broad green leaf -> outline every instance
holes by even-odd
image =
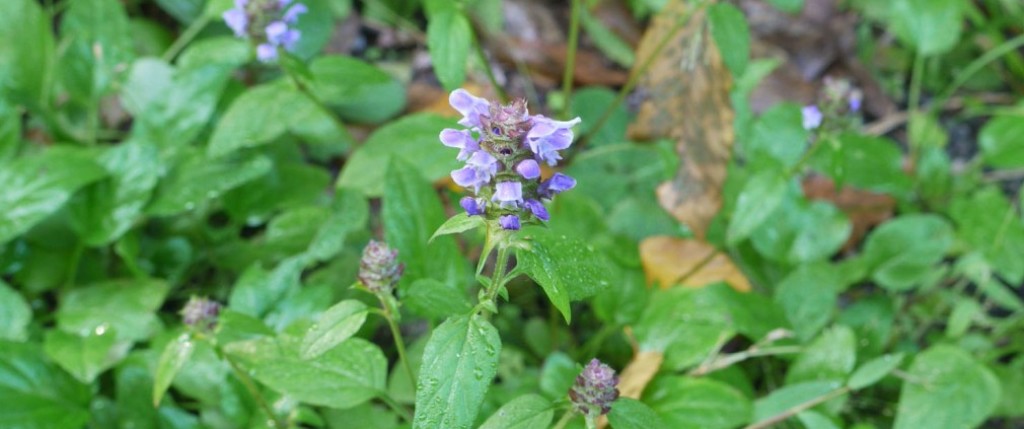
[[[117,0],[70,0],[67,12],[61,16],[61,33],[68,42],[66,46],[62,46],[59,71],[62,75],[64,86],[72,96],[87,104],[98,103],[98,99],[108,91],[120,73],[127,69],[134,57],[134,49],[127,15],[121,2]]]
[[[18,153],[22,145],[22,131],[23,133],[22,114],[21,109],[8,101],[0,97],[0,163],[4,162]]]
[[[894,370],[902,363],[904,357],[902,353],[894,353],[881,356],[865,363],[858,368],[850,377],[846,385],[852,389],[858,390],[875,384]]]
[[[647,308],[633,329],[642,351],[659,351],[665,354],[664,367],[679,370],[700,363],[722,343],[730,338],[735,334],[728,308],[715,295],[700,289],[676,288],[655,292],[651,297]]]
[[[20,158],[0,168],[0,207],[4,208],[0,213],[0,243],[3,243],[25,232],[51,214],[61,208],[76,190],[103,177],[106,172],[94,162],[92,157],[80,151],[63,148],[51,148],[40,153]]]
[[[794,407],[830,394],[843,387],[843,383],[832,381],[813,381],[788,385],[773,391],[768,395],[755,401],[753,423],[759,423],[786,412]]]
[[[429,237],[445,220],[444,210],[433,189],[410,164],[397,157],[391,159],[384,182],[386,186],[381,214],[387,243],[399,251],[399,258],[406,266],[401,284],[403,288],[415,279],[432,278],[451,285],[462,284],[462,280],[468,275],[468,266],[460,254],[454,238],[450,236],[440,237],[430,243]]]
[[[919,428],[944,429],[975,427],[981,424],[995,409],[999,402],[1001,391],[999,382],[989,369],[974,360],[966,351],[952,346],[939,344],[916,356],[907,373],[915,382],[904,382],[894,425],[894,429],[915,429]]]
[[[804,426],[808,429],[842,429],[828,417],[821,413],[815,411],[807,410],[808,411],[803,411],[797,414],[797,417]]]
[[[268,327],[263,321],[255,317],[227,308],[229,309],[222,309],[218,316],[218,321],[216,335],[217,344],[226,345],[238,341],[250,340],[268,336],[272,336],[276,333]]]
[[[157,4],[170,15],[181,22],[187,24],[198,18],[203,12],[204,4],[208,0],[156,0]]]
[[[734,76],[742,76],[750,57],[750,31],[743,13],[736,7],[728,3],[716,3],[709,6],[708,17],[711,27],[711,33],[718,49],[721,53],[724,61]]]
[[[344,118],[358,122],[378,123],[392,117],[401,111],[406,104],[406,94],[404,86],[394,78],[375,66],[355,58],[344,56],[323,56],[315,59],[310,65],[316,94],[327,104]]]
[[[591,130],[604,113],[606,108],[611,105],[617,94],[608,88],[600,87],[588,87],[573,91],[571,105],[572,117],[580,117],[582,121],[576,130],[578,135],[589,134],[589,146],[593,148],[626,142],[626,132],[630,119],[629,113],[624,105],[619,104],[599,130]],[[594,151],[582,152],[573,165]],[[644,147],[633,145],[628,147],[644,149]]]
[[[428,112],[406,116],[375,130],[345,164],[337,183],[338,188],[349,188],[361,191],[369,197],[378,197],[384,194],[386,175],[390,171],[382,167],[389,165],[390,159],[399,159],[403,161],[403,168],[408,168],[427,179],[432,181],[448,177],[451,171],[460,168],[460,162],[456,159],[457,151],[441,144],[438,136],[443,129],[455,126],[455,121]]]
[[[789,103],[783,103],[768,110],[754,122],[750,140],[745,142],[744,149],[752,160],[759,162],[781,163],[785,167],[792,167],[798,162],[807,147],[808,137],[808,131],[803,128],[801,110],[799,106]]]
[[[981,315],[983,311],[980,304],[972,298],[968,297],[958,297],[956,300],[952,310],[949,315],[946,325],[945,335],[949,338],[958,338],[963,336],[977,317]]]
[[[799,12],[803,9],[804,5],[804,0],[768,0],[768,2],[777,8],[783,11],[791,13],[795,13]]]
[[[872,278],[885,288],[895,291],[907,290],[916,286],[921,279],[931,271],[933,266],[941,260],[953,242],[952,227],[943,219],[935,215],[911,214],[901,216],[878,227],[867,238],[863,253],[866,262],[872,271]]]
[[[432,15],[428,21],[427,28],[427,43],[436,76],[446,90],[450,91],[459,88],[465,80],[467,63],[474,40],[473,31],[468,19],[459,9],[441,11]]]
[[[135,353],[118,366],[115,372],[114,385],[116,406],[118,411],[116,416],[117,424],[112,427],[131,428],[150,428],[201,429],[197,416],[180,409],[167,401],[158,408],[153,406],[151,396],[154,382],[152,374],[152,360],[149,355],[141,353]]]
[[[580,22],[582,29],[587,35],[597,48],[611,60],[617,64],[627,69],[632,67],[636,59],[631,45],[625,41],[603,22],[588,11],[587,8],[580,8]]]
[[[0,280],[0,340],[23,341],[28,338],[27,328],[32,319],[32,311],[25,299],[15,290]]]
[[[651,194],[658,185],[672,176],[674,170],[671,158],[654,148],[630,143],[605,146],[584,152],[567,168],[565,173],[577,179],[578,184],[572,193],[580,193],[592,198],[608,211],[612,210],[620,201],[635,195]]]
[[[131,342],[119,342],[115,333],[108,329],[103,332],[96,332],[80,335],[53,330],[47,332],[44,341],[44,349],[48,357],[83,383],[92,383],[98,375],[111,368],[126,356],[131,346]]]
[[[1002,384],[1002,399],[994,415],[1003,417],[1016,418],[1024,417],[1024,402],[1018,400],[1024,396],[1024,360],[1018,358],[1016,361],[1008,365],[989,365]]]
[[[187,49],[183,51],[176,61],[176,65],[182,69],[196,68],[211,64],[221,64],[230,69],[234,69],[243,65],[250,61],[253,57],[252,46],[249,41],[230,36],[204,38],[191,43]]]
[[[410,311],[418,315],[431,319],[438,320],[457,315],[465,314],[469,312],[472,306],[464,290],[429,278],[416,280],[409,287],[402,289],[402,304]]]
[[[307,6],[309,12],[299,15],[295,28],[301,33],[301,37],[295,46],[294,52],[298,57],[308,60],[321,52],[330,39],[335,28],[335,23],[328,0],[303,0],[302,3]],[[216,14],[218,19],[221,14]]]
[[[816,339],[807,346],[790,367],[786,375],[785,383],[790,385],[808,381],[844,381],[854,368],[856,361],[856,338],[854,332],[848,327],[841,325],[837,325],[825,331]]]
[[[330,188],[332,179],[328,171],[318,166],[301,161],[290,161],[278,160],[268,173],[226,192],[221,200],[225,209],[233,219],[260,220],[270,219],[277,211],[320,204],[328,198],[324,191]]]
[[[248,369],[256,379],[274,390],[310,404],[336,408],[347,408],[359,405],[381,394],[386,387],[387,361],[378,346],[359,338],[352,338],[314,359],[306,360],[299,356],[299,338],[282,337],[277,339],[267,338],[232,343],[226,347],[227,353],[240,361],[241,365]]]
[[[300,347],[300,357],[304,359],[311,359],[319,356],[353,336],[365,322],[369,309],[362,302],[350,299],[339,302],[322,314],[317,321],[307,332]]]
[[[348,190],[339,190],[334,203],[332,213],[326,222],[320,227],[309,246],[306,255],[311,258],[318,261],[325,261],[337,255],[343,248],[345,242],[350,233],[361,230],[365,227],[369,216],[369,208],[368,203],[362,195]]]
[[[782,202],[787,190],[787,179],[777,171],[769,170],[763,170],[749,179],[739,194],[727,232],[727,242],[734,245],[748,237],[769,218]]]
[[[275,305],[291,291],[298,288],[304,261],[302,257],[293,257],[283,261],[271,271],[264,270],[258,262],[251,265],[245,270],[232,289],[229,301],[229,307],[234,310],[255,317],[261,317],[271,310]]]
[[[644,391],[643,399],[661,418],[668,427],[683,429],[730,429],[750,422],[753,410],[752,404],[741,392],[730,386],[720,382],[708,379],[697,379],[679,376],[662,376],[655,379]],[[613,410],[618,405],[614,403]]]
[[[168,216],[195,209],[199,205],[219,196],[225,192],[268,173],[272,167],[271,161],[263,156],[255,156],[244,158],[224,158],[211,160],[199,153],[193,153],[173,170],[158,186],[156,195],[147,208],[147,213],[156,216]]]
[[[497,329],[480,315],[452,317],[435,329],[426,346],[418,379],[414,424],[413,429],[431,429],[436,428],[465,429],[473,425],[486,392],[497,372],[498,360],[501,349],[501,343]]]
[[[467,213],[461,212],[450,218],[434,232],[429,241],[433,241],[436,237],[453,234],[457,234],[481,227],[486,226],[486,220],[481,216],[469,216]]]
[[[268,144],[313,117],[324,117],[329,114],[297,89],[283,82],[274,82],[249,89],[236,98],[218,122],[210,139],[208,152],[211,157],[219,157],[246,148]]]
[[[995,117],[983,127],[978,137],[983,157],[987,165],[998,168],[1019,168],[1024,167],[1024,147],[1021,143],[1024,139],[1024,122],[1012,116]]]
[[[367,403],[362,405],[344,410],[338,409],[326,409],[320,411],[327,424],[327,428],[332,429],[348,429],[352,428],[367,429],[401,429],[399,416],[389,409],[381,405]]]
[[[90,389],[76,381],[66,373],[50,363],[37,345],[13,343],[0,341],[0,426],[7,428],[32,429],[77,429],[82,427],[90,420],[89,403],[91,398]]]
[[[557,233],[549,229],[531,228],[523,234],[524,240],[528,243],[528,247],[516,250],[517,262],[524,272],[542,287],[550,301],[562,314],[567,324],[571,321],[570,301],[588,298],[610,287],[607,261],[590,246],[571,237]]]
[[[611,411],[608,415],[608,421],[614,429],[640,429],[661,428],[666,427],[664,420],[652,409],[644,403],[631,398],[623,397],[613,402]]]
[[[55,46],[53,32],[50,24],[51,18],[42,8],[39,3],[33,0],[5,0],[0,3],[0,40],[9,41],[0,45],[0,98],[7,98],[17,104],[25,104],[33,108],[44,109],[47,104],[48,76],[52,71],[55,53]]]
[[[106,245],[119,238],[136,223],[158,182],[162,167],[157,147],[137,141],[127,141],[106,150],[99,155],[96,160],[108,173],[108,178],[88,186],[72,199],[69,206],[73,215],[71,224],[85,243],[94,246]]]
[[[580,373],[580,369],[575,361],[563,352],[557,351],[548,355],[545,359],[540,369],[539,383],[541,392],[550,399],[554,401],[564,398],[566,394],[572,386],[576,378]]]
[[[900,197],[910,192],[912,185],[911,177],[903,171],[904,155],[898,144],[890,139],[882,137],[875,137],[852,133],[844,133],[839,136],[837,142],[828,143],[811,158],[816,169],[829,175],[835,182],[865,190],[885,193]]]
[[[1024,223],[1017,214],[1017,210],[1004,195],[1002,190],[996,187],[984,187],[973,191],[969,195],[954,199],[950,205],[949,215],[956,224],[956,233],[959,239],[983,256],[996,272],[1013,284],[1018,284],[1024,280]]]
[[[179,372],[192,355],[195,348],[195,343],[190,333],[183,333],[167,343],[158,361],[154,378],[154,382],[152,394],[152,401],[154,406],[159,406],[162,398]]]
[[[930,56],[945,53],[952,49],[959,40],[964,22],[964,3],[959,0],[898,0],[890,3],[887,18],[892,29],[901,40],[915,48],[921,56]]]
[[[869,358],[877,356],[888,346],[894,326],[896,306],[889,296],[881,291],[872,295],[862,297],[851,305],[843,309],[836,322],[853,328],[859,341],[858,348],[858,355],[864,358]]]
[[[116,337],[120,340],[137,341],[147,339],[159,327],[159,321],[154,313],[163,303],[169,287],[163,280],[114,280],[71,290],[63,295],[56,313],[57,326],[63,331],[80,335],[101,334],[112,328]]]
[[[764,223],[765,227],[756,229],[751,236],[751,242],[758,251],[767,258],[776,261],[795,264],[826,260],[835,254],[847,240],[852,230],[852,224],[845,214],[830,203],[818,201],[809,202],[801,196],[792,195],[799,191],[791,188],[790,195],[785,198],[780,206]]]
[[[549,400],[535,394],[528,394],[516,398],[501,407],[477,429],[531,429],[548,427],[554,415],[554,408]]]
[[[792,272],[777,285],[775,292],[775,301],[785,310],[785,314],[799,337],[804,341],[810,340],[829,322],[836,310],[837,300],[842,284],[836,269],[828,264],[820,263],[814,264],[802,265]]]

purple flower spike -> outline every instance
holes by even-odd
[[[298,3],[290,8],[288,8],[283,17],[284,21],[290,24],[295,24],[297,21],[299,16],[308,12],[308,8],[302,3]],[[282,8],[286,6],[285,4]]]
[[[531,159],[527,159],[519,163],[516,167],[516,171],[523,177],[527,179],[535,179],[540,177],[541,173],[540,166],[536,161]]]
[[[533,125],[527,135],[527,143],[536,156],[553,167],[561,157],[558,151],[568,148],[572,143],[574,136],[571,128],[580,123],[581,119],[577,117],[570,121],[558,121],[539,115],[532,117]]]
[[[273,61],[277,59],[278,55],[276,46],[272,45],[268,43],[264,43],[257,46],[257,57],[260,61],[265,63]]]
[[[560,173],[555,173],[551,178],[541,184],[537,191],[543,198],[551,198],[555,195],[573,189],[576,184],[576,180],[570,176]]]
[[[518,182],[500,182],[496,184],[496,190],[491,200],[498,202],[501,208],[516,208],[523,202],[522,193],[522,184]]]
[[[823,114],[816,105],[809,105],[802,108],[802,125],[805,130],[812,130],[818,128],[821,124],[823,120]]]
[[[461,199],[460,202],[461,207],[464,209],[469,216],[473,216],[480,215],[484,214],[486,205],[486,200],[466,196]]]
[[[244,8],[244,1],[240,7],[237,0],[236,2],[236,8],[230,9],[224,12],[222,15],[226,25],[232,30],[236,37],[247,37],[248,17]]]
[[[488,115],[490,103],[485,99],[474,96],[464,89],[457,89],[450,94],[449,99],[449,104],[464,116],[458,123],[467,127],[478,129],[482,127],[480,119],[481,115]]]
[[[502,228],[506,230],[520,230],[520,221],[518,216],[514,215],[504,215],[499,218],[499,223]]]
[[[610,413],[612,403],[618,398],[619,392],[616,387],[619,380],[612,368],[595,358],[591,360],[581,373],[577,377],[574,384],[569,392],[570,399],[578,412],[590,418],[595,418],[600,415]]]
[[[525,207],[538,219],[545,222],[549,220],[550,216],[545,207],[539,200],[529,199],[524,202]]]
[[[440,135],[441,142],[446,146],[460,149],[457,159],[464,162],[467,159],[475,152],[480,150],[479,144],[477,140],[473,138],[471,133],[467,130],[444,129]]]

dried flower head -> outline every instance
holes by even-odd
[[[560,152],[571,145],[574,137],[572,127],[580,123],[579,117],[569,121],[558,121],[539,115],[530,115],[525,100],[516,100],[506,105],[478,98],[459,88],[450,94],[449,102],[463,117],[458,123],[468,128],[463,130],[445,129],[440,134],[441,143],[460,150],[456,158],[467,163],[464,167],[452,172],[451,176],[456,184],[472,190],[476,197],[465,197],[459,202],[469,215],[481,215],[498,222],[501,227],[508,230],[518,230],[523,222],[548,221],[550,216],[541,201],[551,199],[557,194],[573,188],[577,181],[566,175],[557,173],[547,180],[542,180],[541,162],[554,167],[561,158]]]
[[[205,331],[212,330],[216,325],[221,305],[215,301],[209,299],[192,296],[180,312],[184,324]]]
[[[257,41],[257,57],[262,62],[271,62],[277,59],[279,46],[289,51],[293,51],[301,36],[301,32],[294,27],[301,15],[308,12],[308,8],[304,4],[288,0],[235,0],[233,8],[224,12],[222,16],[227,26],[232,30],[236,37]]]
[[[360,282],[368,289],[376,294],[390,294],[404,272],[404,265],[398,261],[398,251],[390,248],[386,243],[371,240],[364,249],[358,275]]]
[[[619,392],[616,386],[619,380],[612,368],[595,358],[591,360],[581,373],[577,377],[569,393],[570,398],[576,410],[585,416],[596,417],[610,412],[612,403],[618,398]]]

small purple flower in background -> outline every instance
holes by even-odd
[[[595,358],[591,360],[577,377],[569,392],[570,399],[577,411],[588,418],[593,419],[599,416],[610,412],[612,403],[618,398],[619,392],[616,387],[619,380],[612,368]]]
[[[308,8],[302,3],[296,3],[292,0],[235,0],[234,8],[225,11],[222,15],[226,25],[232,30],[236,37],[253,40],[259,42],[256,47],[257,57],[261,62],[272,62],[278,58],[278,49],[283,48],[288,51],[293,51],[301,37],[301,32],[292,26],[297,23],[299,16],[308,12]]]
[[[359,268],[358,277],[361,283],[374,294],[390,294],[393,288],[399,281],[404,271],[404,265],[398,261],[398,251],[392,249],[385,243],[371,240],[364,249]]]
[[[221,307],[219,303],[208,299],[192,296],[180,312],[184,324],[205,331],[212,330],[216,325],[219,313]]]
[[[541,115],[530,115],[525,100],[517,100],[505,105],[477,97],[462,89],[450,93],[449,104],[463,116],[458,123],[468,129],[444,129],[438,137],[445,146],[460,149],[456,159],[467,162],[463,168],[452,171],[451,176],[455,184],[472,190],[476,198],[465,197],[459,202],[468,215],[483,216],[508,230],[519,230],[524,223],[547,222],[551,217],[542,202],[574,187],[576,180],[559,172],[546,180],[542,180],[541,162],[554,167],[561,158],[560,152],[570,147],[574,138],[573,127],[582,121],[578,118],[567,121],[554,120]]]
[[[809,105],[802,108],[802,125],[805,130],[812,130],[818,128],[821,124],[824,116],[817,106],[813,105]]]

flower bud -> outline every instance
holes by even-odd
[[[618,378],[612,368],[595,358],[591,361],[577,377],[574,384],[569,392],[570,399],[577,411],[585,416],[596,417],[610,412],[612,402],[618,398],[619,392],[617,388]]]
[[[180,312],[184,324],[193,327],[203,330],[212,330],[216,325],[221,305],[215,301],[210,300],[206,298],[201,298],[192,296]]]
[[[361,283],[368,289],[376,294],[390,294],[401,277],[405,266],[397,261],[398,251],[390,249],[386,243],[371,240],[364,249],[360,265],[358,277]]]

